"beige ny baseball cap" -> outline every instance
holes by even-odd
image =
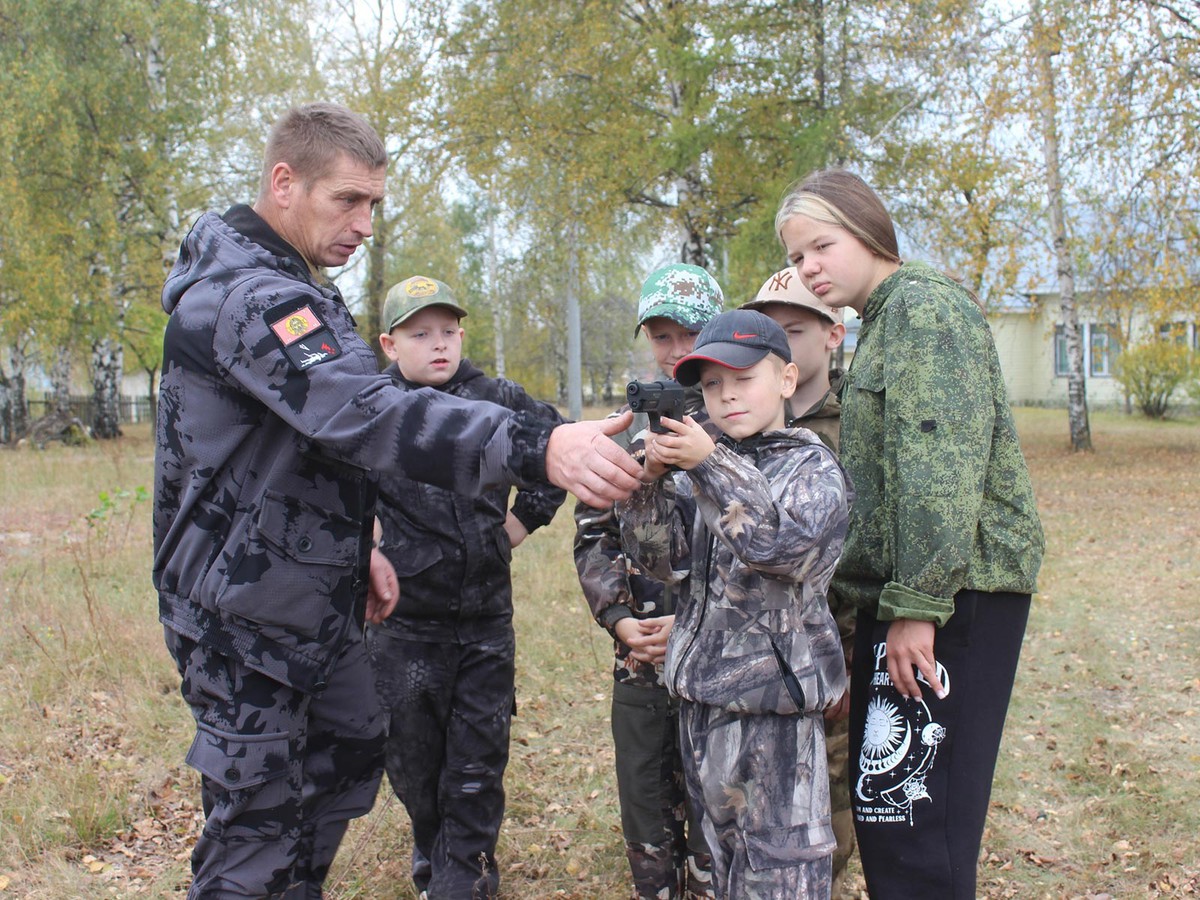
[[[793,265],[773,274],[762,286],[755,297],[740,307],[746,309],[759,309],[768,304],[777,303],[803,307],[813,311],[835,324],[843,321],[842,311],[829,306],[813,294],[804,286],[797,270]]]

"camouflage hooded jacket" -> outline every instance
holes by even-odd
[[[825,597],[843,542],[853,494],[833,453],[807,429],[783,429],[735,443],[723,439],[706,460],[694,468],[640,488],[628,501],[618,504],[623,541],[641,565],[655,578],[681,586],[681,598],[666,650],[665,679],[672,692],[688,700],[743,713],[817,714],[839,699],[846,688],[844,659],[838,633]]]
[[[192,226],[163,290],[163,307],[171,316],[165,331],[156,442],[153,579],[163,624],[300,690],[321,691],[352,621],[363,617],[377,470],[472,494],[509,482],[531,483],[543,477],[550,424],[485,403],[467,402],[433,390],[405,391],[379,372],[373,351],[354,333],[354,323],[335,287],[313,276],[301,256],[247,206],[235,206],[223,217],[207,213]]]
[[[907,263],[880,284],[866,301],[856,352],[842,389],[841,458],[858,492],[843,555],[833,586],[838,596],[886,620],[907,618],[945,623],[951,615],[958,590],[1033,593],[1044,547],[1043,535],[991,333],[981,310],[962,287],[922,263]]]
[[[815,434],[837,455],[840,447],[840,425],[841,407],[837,392],[844,373],[838,370],[831,374],[831,387],[820,399],[801,415],[791,418],[787,423],[789,427],[807,428]],[[839,631],[848,668],[852,654],[858,609],[851,603],[842,599],[831,590],[827,598]]]
[[[513,613],[510,568],[512,549],[504,528],[510,492],[507,486],[488,490],[475,498],[396,476],[381,475],[377,516],[383,527],[379,546],[393,565],[399,580],[400,596],[395,609],[383,627],[401,629],[407,637],[435,641],[480,639],[497,626],[507,627]],[[516,382],[489,377],[465,358],[454,375],[437,390],[467,399],[480,399],[557,424],[565,420],[552,405],[534,400]],[[549,523],[567,495],[565,491],[544,481],[518,490],[512,505],[513,515],[531,532]],[[398,384],[413,388],[394,363],[385,370]]]
[[[662,667],[639,661],[630,656],[630,648],[617,638],[614,629],[620,618],[633,617],[641,619],[660,617],[674,612],[674,588],[648,577],[641,571],[622,546],[619,521],[615,510],[599,510],[577,501],[574,513],[576,528],[574,557],[581,587],[596,622],[610,632],[614,640],[614,680],[626,684],[663,687]],[[612,439],[628,450],[640,464],[644,459],[645,437],[650,425],[647,414],[637,412],[630,427]],[[710,425],[700,388],[688,388],[685,395],[685,412],[706,428],[715,440],[720,434],[715,425]],[[617,416],[629,409],[624,406],[611,415]]]

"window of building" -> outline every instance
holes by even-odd
[[[1173,342],[1185,346],[1189,346],[1190,342],[1189,337],[1189,326],[1187,322],[1180,321],[1176,322],[1165,323],[1159,326],[1158,333],[1160,340]]]
[[[1054,373],[1056,377],[1064,377],[1069,375],[1069,361],[1064,326],[1060,325],[1055,327],[1054,342]]]
[[[1091,323],[1087,326],[1088,330],[1088,344],[1089,374],[1094,377],[1109,377],[1112,373],[1112,364],[1119,350],[1119,343],[1117,330],[1114,326]]]

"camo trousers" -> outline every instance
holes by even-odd
[[[323,693],[314,695],[297,691],[167,628],[166,641],[182,676],[181,692],[195,716],[197,732],[186,762],[200,772],[205,825],[192,854],[193,879],[188,899],[263,897],[313,900],[322,896],[322,885],[350,819],[370,811],[382,776],[383,725],[361,636],[352,629]]]
[[[713,859],[712,870],[716,896],[736,900],[824,900],[831,895],[833,835],[829,822],[828,780],[822,719],[814,716],[735,713],[716,707],[684,701],[680,705],[681,750],[688,792],[702,810],[702,825]]]
[[[686,800],[678,735],[678,703],[664,687],[614,683],[611,719],[615,750],[623,835],[634,885],[632,896],[638,900],[704,900],[712,897],[711,862],[699,823]]]
[[[837,847],[833,855],[833,900],[856,898],[858,894],[853,891],[846,876],[848,864],[855,851],[855,831],[849,784],[849,721],[847,717],[838,721],[825,723],[826,739],[826,754],[830,785],[831,819]]]
[[[498,896],[500,877],[495,852],[505,808],[504,774],[509,757],[511,718],[514,710],[515,636],[510,623],[486,637],[462,642],[410,640],[404,631],[385,626],[368,628],[367,647],[376,677],[376,688],[389,721],[385,765],[391,787],[410,815],[414,843],[412,872],[415,886],[432,900],[487,900]]]

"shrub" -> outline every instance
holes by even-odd
[[[1173,342],[1157,340],[1127,349],[1119,355],[1114,364],[1114,376],[1129,395],[1133,397],[1144,414],[1152,418],[1164,418],[1172,396],[1178,387],[1188,381],[1196,370],[1195,355],[1185,346]]]

